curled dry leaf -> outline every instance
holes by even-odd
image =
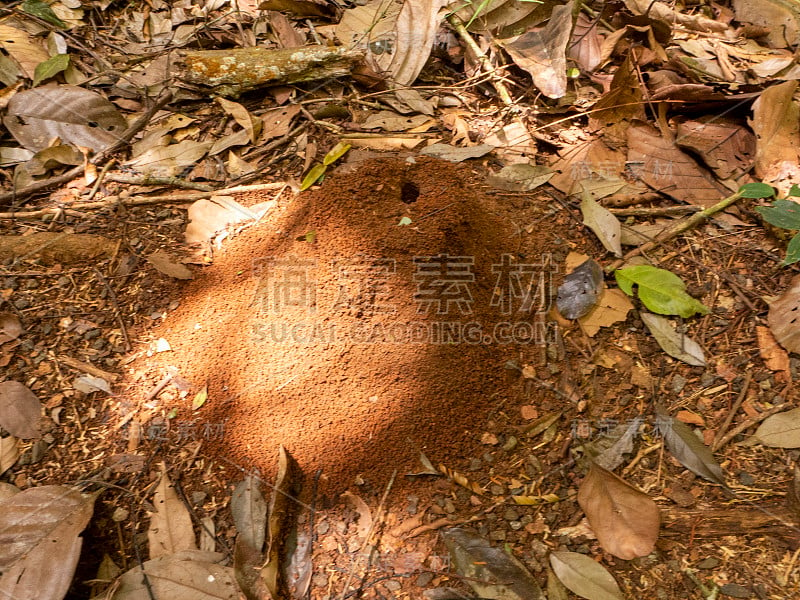
[[[165,252],[160,250],[151,254],[147,257],[147,261],[155,267],[160,272],[171,277],[178,279],[193,279],[193,274],[186,266],[178,262]]]
[[[684,334],[677,331],[672,325],[669,320],[663,317],[642,311],[640,317],[663,350],[669,355],[693,366],[702,366],[706,364],[703,351],[699,344]]]
[[[22,439],[40,438],[39,421],[41,414],[41,404],[36,396],[28,387],[17,381],[5,381],[0,384],[0,426],[12,435]]]
[[[578,492],[578,502],[583,510],[603,549],[616,557],[627,560],[648,555],[653,551],[659,534],[660,518],[658,507],[649,496],[638,490],[613,473],[592,462],[589,472],[582,483]]]

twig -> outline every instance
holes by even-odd
[[[116,293],[110,285],[108,281],[96,267],[93,269],[96,275],[106,290],[112,303],[114,310],[114,314],[119,325],[125,346],[126,353],[130,351],[132,347],[123,315],[117,300]]]
[[[172,99],[172,92],[167,89],[156,101],[150,109],[123,133],[113,145],[100,152],[88,162],[98,164],[129,143],[134,136],[149,123],[155,113],[169,103]],[[70,181],[85,172],[83,164],[60,175],[36,182],[22,189],[0,194],[0,204],[6,203],[26,198],[38,192]]]
[[[792,407],[787,402],[773,407],[769,409],[757,416],[745,421],[736,427],[723,437],[716,446],[719,448],[725,445],[738,435],[753,426],[773,415],[787,410]]]
[[[738,192],[705,209],[678,223],[674,226],[662,232],[651,241],[644,244],[627,253],[624,257],[616,261],[604,269],[606,273],[610,273],[621,267],[627,261],[631,258],[653,249],[671,240],[681,234],[697,226],[718,212],[734,204],[742,196]]]
[[[752,373],[748,370],[745,374],[744,380],[738,396],[721,427],[718,430],[711,447],[712,451],[716,451],[721,444],[721,441],[725,433],[730,426],[735,415],[738,411],[746,396],[751,381]]]
[[[77,370],[82,371],[109,381],[114,382],[119,379],[119,375],[101,369],[93,365],[65,355],[59,355],[57,358],[58,362],[62,363]]]
[[[701,207],[690,205],[685,206],[656,207],[620,208],[609,208],[608,210],[613,214],[617,216],[658,216],[680,214],[702,211]]]
[[[496,70],[491,64],[488,58],[471,36],[462,20],[454,13],[447,16],[447,20],[465,44],[475,56],[482,70],[489,75],[493,86],[497,92],[500,99],[506,107],[512,108],[514,104],[508,89],[500,76],[497,75]]]
[[[212,191],[175,195],[166,195],[120,199],[107,199],[100,201],[77,203],[68,206],[71,210],[82,209],[91,209],[118,206],[137,206],[167,203],[181,204],[220,195],[279,189],[285,187],[286,183],[272,183],[249,185],[241,185]],[[30,211],[0,213],[0,218],[34,218],[57,213],[64,207],[57,207]]]

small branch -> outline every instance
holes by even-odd
[[[135,176],[122,173],[112,173],[106,175],[106,179],[114,182],[146,186],[167,186],[184,189],[191,189],[201,191],[212,191],[211,186],[204,184],[189,181],[176,177]]]
[[[673,239],[683,233],[696,227],[718,212],[730,206],[740,199],[741,195],[738,192],[705,209],[678,223],[671,228],[662,232],[653,240],[629,252],[622,258],[616,261],[604,269],[607,274],[611,273],[622,266],[631,258],[653,249]]]
[[[68,204],[69,210],[93,209],[111,207],[120,205],[125,206],[137,206],[170,203],[181,204],[220,195],[279,189],[284,187],[288,184],[282,183],[272,183],[249,185],[243,185],[211,191],[200,192],[176,195],[165,195],[124,199],[108,199],[99,201]],[[65,209],[63,206],[32,211],[20,212],[0,213],[0,218],[34,218],[57,213]]]
[[[701,207],[690,205],[684,206],[658,207],[622,208],[609,208],[608,210],[613,214],[617,216],[645,216],[649,217],[656,216],[663,216],[690,213],[701,211]]]
[[[730,426],[734,417],[738,411],[746,396],[752,378],[751,371],[746,371],[744,380],[739,394],[727,416],[723,424],[718,430],[714,440],[711,446],[712,451],[716,451],[720,447],[723,437]]]
[[[512,108],[514,104],[508,89],[500,76],[498,76],[496,70],[491,64],[488,58],[471,36],[462,20],[454,13],[447,16],[447,21],[474,55],[482,70],[489,75],[492,84],[497,92],[500,99],[506,107]]]

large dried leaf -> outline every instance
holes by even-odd
[[[187,167],[193,165],[204,156],[212,146],[212,142],[200,142],[188,139],[175,144],[154,147],[125,164],[153,176],[162,176],[166,177],[177,176]]]
[[[10,434],[22,439],[40,438],[39,423],[41,412],[41,404],[35,394],[22,383],[15,381],[0,382],[0,426]]]
[[[587,454],[594,457],[594,463],[610,471],[617,468],[624,460],[624,455],[632,453],[634,448],[634,440],[644,419],[643,417],[636,417],[626,424],[618,425],[605,435],[587,445]]]
[[[590,469],[580,486],[577,499],[600,543],[604,550],[617,557],[626,560],[646,556],[652,552],[658,537],[660,522],[659,508],[650,497],[632,486],[613,473],[592,462]]]
[[[565,5],[555,6],[547,26],[538,31],[530,31],[518,37],[498,41],[509,54],[517,65],[531,74],[535,86],[546,96],[552,98],[561,98],[566,92],[567,81],[566,72],[566,48],[572,28],[572,0]]]
[[[61,600],[69,589],[79,559],[82,540],[79,536],[91,518],[95,496],[84,496],[79,491],[62,486],[44,486],[37,488],[30,488],[11,497],[0,503],[0,597],[7,598],[46,600]]]
[[[168,600],[239,600],[239,589],[231,568],[218,564],[224,558],[222,554],[194,550],[149,560],[122,575],[118,582],[118,587],[110,600],[151,600],[155,598]]]
[[[706,363],[703,350],[697,342],[675,328],[668,319],[654,314],[642,311],[640,317],[659,345],[667,354],[692,366],[705,366]]]
[[[414,82],[429,58],[440,20],[439,10],[446,0],[405,0],[398,16],[396,24],[396,46],[393,53],[387,53],[391,58],[388,70],[395,85],[399,87],[409,85]]]
[[[725,486],[723,470],[714,458],[710,449],[704,445],[687,425],[670,416],[661,409],[657,409],[657,425],[659,432],[663,435],[666,447],[679,462],[685,467],[696,474],[712,482]]]
[[[766,28],[765,38],[773,48],[784,48],[787,44],[793,48],[800,40],[800,10],[795,2],[790,1],[786,2],[771,0],[733,0],[732,4],[738,21],[747,23]]]
[[[501,600],[544,600],[544,594],[536,580],[521,563],[512,556],[500,549],[492,547],[488,541],[475,534],[461,528],[452,528],[443,532],[443,537],[456,570],[479,596]]]
[[[588,556],[573,552],[555,552],[550,555],[550,564],[558,578],[566,587],[574,593],[588,600],[624,600],[621,590],[611,574],[602,566]]]
[[[730,192],[716,181],[707,171],[699,166],[696,161],[683,151],[672,141],[661,136],[657,129],[647,123],[634,123],[628,128],[627,135],[629,167],[633,176],[655,189],[681,201],[706,207],[716,204],[721,198],[728,196]]]
[[[42,45],[35,42],[33,36],[27,32],[4,24],[0,24],[0,47],[8,53],[16,62],[20,67],[28,79],[33,79],[36,67],[41,63],[48,59],[49,55]]]
[[[800,448],[800,408],[795,409],[773,415],[767,418],[759,427],[753,436],[765,446],[783,448]]]
[[[296,524],[293,528],[287,541],[287,557],[282,568],[282,573],[286,587],[290,590],[290,594],[293,599],[298,600],[306,598],[310,586],[313,573],[313,547],[311,535],[303,531],[299,531],[300,525],[296,519]]]
[[[267,505],[259,485],[260,480],[250,473],[244,480],[237,484],[231,496],[231,511],[238,534],[249,546],[260,553],[263,548],[266,535],[267,511]]]
[[[789,288],[778,298],[770,303],[768,317],[770,329],[778,342],[785,348],[791,352],[800,353],[800,275],[793,277]]]
[[[793,97],[798,84],[797,79],[772,86],[764,90],[753,105],[753,118],[750,124],[756,136],[755,175],[761,180],[778,188],[781,194],[786,194],[792,185],[800,180],[800,106]]]
[[[64,537],[68,534],[72,539],[76,538],[88,522],[93,512],[94,496],[85,496],[77,490],[64,486],[55,485],[29,488],[0,503],[0,568],[3,572],[18,561],[22,561],[40,545],[46,547],[54,542],[59,544],[64,543]],[[69,523],[68,531],[60,531],[63,535],[59,537],[54,536],[54,532],[64,523]],[[58,554],[50,554],[51,559]]]
[[[127,126],[127,122],[111,103],[96,92],[70,85],[48,85],[17,93],[10,101],[3,122],[9,131],[20,144],[29,150],[38,151],[47,147],[54,138],[59,138],[64,142],[75,146],[88,147],[96,152],[104,149],[119,141]]]
[[[166,252],[162,250],[158,250],[147,256],[146,260],[156,268],[160,272],[174,278],[184,280],[193,279],[193,273],[184,265],[178,262]]]
[[[148,535],[149,550],[151,558],[155,558],[176,553],[183,550],[196,550],[195,537],[191,517],[188,510],[177,494],[166,473],[166,468],[162,465],[162,475],[153,498],[153,504],[156,510],[151,514]]]

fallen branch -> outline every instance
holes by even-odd
[[[694,228],[718,212],[730,206],[742,197],[738,192],[705,209],[678,223],[674,226],[662,232],[651,241],[644,244],[627,253],[624,257],[607,266],[604,270],[607,274],[611,273],[622,266],[631,258],[653,249],[673,239],[683,233]]]
[[[125,199],[113,198],[90,202],[76,202],[62,206],[31,211],[0,213],[0,218],[36,218],[47,215],[56,214],[65,210],[77,211],[83,209],[92,209],[119,206],[138,206],[168,203],[181,204],[193,202],[200,199],[206,199],[212,196],[280,189],[288,185],[283,182],[249,185],[242,185],[223,189],[185,194],[178,194],[131,198]]]
[[[360,49],[315,45],[296,48],[274,49],[259,47],[220,50],[188,51],[182,56],[184,69],[181,78],[190,83],[210,87],[214,93],[226,96],[237,96],[246,91],[269,85],[287,84],[340,77],[348,75],[356,63],[364,58],[364,52]]]

